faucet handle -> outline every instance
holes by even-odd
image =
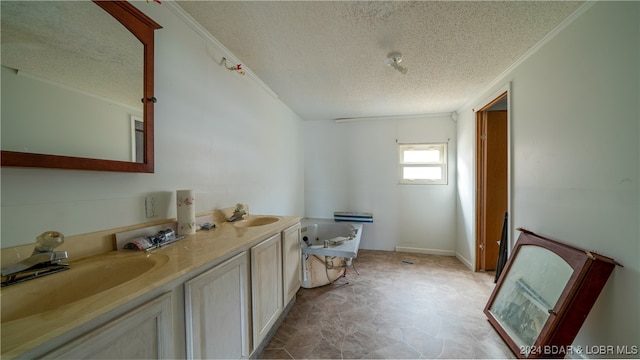
[[[55,231],[46,231],[39,235],[36,239],[36,243],[34,249],[33,254],[42,253],[47,253],[51,252],[58,247],[64,243],[64,236],[62,233]]]

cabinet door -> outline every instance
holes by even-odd
[[[160,359],[173,357],[173,343],[174,339],[171,306],[171,294],[167,293],[119,317],[96,329],[47,354],[46,358],[79,359]]]
[[[257,347],[277,320],[283,308],[282,266],[281,255],[281,237],[279,233],[251,248],[251,255],[252,314],[253,318],[253,341],[254,347]]]
[[[285,307],[294,297],[301,285],[301,248],[300,223],[283,230],[282,244],[283,248],[283,269],[284,301]]]
[[[248,282],[247,253],[244,252],[236,256],[185,283],[185,311],[187,334],[187,358],[215,358],[234,359],[245,358],[249,357]]]

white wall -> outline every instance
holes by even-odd
[[[224,69],[218,64],[220,60],[209,57],[208,42],[173,13],[166,4],[135,2],[138,7],[164,27],[156,32],[155,94],[158,99],[155,110],[155,174],[138,174],[48,169],[2,168],[1,178],[2,206],[2,248],[34,242],[37,235],[46,230],[57,230],[68,236],[140,223],[155,219],[175,217],[175,190],[193,188],[196,192],[196,212],[233,206],[238,202],[249,203],[251,213],[258,213],[302,216],[304,212],[303,154],[301,136],[301,118],[250,79]],[[161,215],[150,220],[145,217],[144,198],[149,192],[160,195]]]
[[[305,208],[307,217],[324,218],[333,218],[333,211],[350,211],[373,212],[374,224],[365,224],[360,248],[368,249],[393,250],[398,246],[415,251],[454,255],[455,233],[455,172],[456,145],[455,140],[456,125],[448,114],[444,116],[409,119],[383,119],[338,123],[331,121],[308,121],[304,123],[305,173]],[[449,142],[449,185],[398,185],[397,180],[398,153],[396,140],[400,142]]]
[[[613,274],[575,341],[575,345],[637,345],[640,338],[640,227],[640,147],[640,56],[640,2],[602,2],[594,5],[482,95],[478,97],[479,101],[511,81],[512,156],[512,214],[513,224],[568,243],[612,257],[624,265],[615,269]],[[474,116],[470,106],[459,110],[458,130],[458,213],[456,250],[460,256],[474,261],[474,154]]]
[[[135,108],[45,79],[21,73],[13,69],[2,66],[1,72],[2,102],[1,112],[2,120],[2,149],[7,150],[126,161],[132,161],[132,136],[131,115],[142,117],[142,106]],[[87,118],[88,113],[96,115]]]

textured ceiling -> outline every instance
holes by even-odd
[[[177,1],[179,5],[236,56],[279,96],[281,100],[306,120],[443,113],[456,110],[496,78],[580,6],[581,2],[520,1],[516,2],[380,1]],[[392,51],[400,51],[404,58],[402,64],[409,69],[406,76],[384,64],[387,56]]]

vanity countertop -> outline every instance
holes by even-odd
[[[70,262],[70,269],[61,273],[73,272],[74,265],[79,267],[89,262],[105,261],[128,264],[138,259],[143,261],[147,258],[163,258],[159,265],[128,281],[92,296],[41,313],[1,323],[1,357],[13,358],[72,331],[76,331],[80,334],[91,329],[90,322],[115,310],[146,294],[167,291],[210,267],[246,250],[263,240],[299,222],[301,217],[293,216],[277,216],[280,220],[270,224],[250,227],[238,227],[226,222],[209,231],[200,231],[179,241],[148,252],[114,251]],[[23,292],[20,287],[31,282],[41,282],[44,287],[47,283],[47,278],[58,276],[58,273],[3,288],[0,292],[0,300],[14,292]],[[75,291],[82,286],[82,279],[76,284],[65,284]],[[32,294],[23,294],[26,298]],[[93,279],[86,279],[89,283]]]

